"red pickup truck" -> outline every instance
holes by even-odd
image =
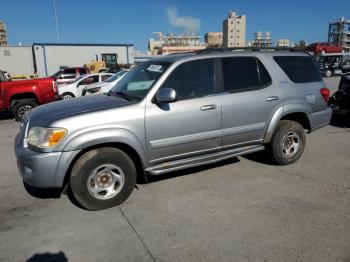
[[[42,104],[54,101],[57,95],[57,84],[54,78],[43,78],[31,80],[11,81],[8,80],[4,72],[0,71],[0,110],[4,110],[12,112],[14,116],[17,121],[21,121],[27,112],[36,106]]]

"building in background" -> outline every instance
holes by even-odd
[[[252,45],[253,47],[262,48],[268,48],[273,46],[273,42],[272,41],[270,32],[266,32],[264,33],[260,31],[255,33],[255,38],[253,42],[252,41]]]
[[[291,47],[291,43],[290,39],[280,39],[278,40],[277,41],[277,42],[276,46],[279,47]]]
[[[223,46],[223,33],[221,32],[209,32],[204,35],[205,42],[208,48],[218,48]]]
[[[6,24],[2,21],[0,19],[0,46],[6,46],[8,44],[7,37],[7,33]]]
[[[227,48],[238,47],[245,47],[246,45],[246,17],[247,16],[243,15],[238,16],[234,11],[230,11],[227,18],[223,22],[223,47]]]
[[[337,45],[342,46],[347,50],[345,51],[350,51],[350,20],[346,20],[345,17],[341,17],[338,21],[329,23],[328,38],[328,42],[339,44]]]
[[[167,35],[163,35],[161,32],[157,32],[160,38],[156,39],[149,39],[149,55],[164,55],[176,53],[182,53],[193,52],[201,50],[206,48],[206,45],[200,41],[200,37],[193,34],[189,35],[185,34],[177,35],[171,33]]]

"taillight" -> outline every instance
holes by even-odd
[[[55,93],[57,93],[57,82],[56,81],[52,81],[52,86],[54,94]]]
[[[321,91],[320,92],[325,102],[328,103],[329,98],[330,94],[330,90],[327,88],[323,88],[319,90]]]

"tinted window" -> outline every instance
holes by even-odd
[[[110,77],[112,76],[110,75],[102,75],[101,77],[101,81],[104,81]]]
[[[266,70],[262,64],[254,57],[230,57],[222,59],[223,75],[224,87],[224,91],[229,92],[240,92],[254,90],[259,89],[263,86],[271,82],[271,80]],[[260,80],[259,73],[261,69],[261,78]]]
[[[275,56],[274,59],[288,76],[293,82],[300,83],[317,82],[322,80],[320,73],[313,60],[308,56]]]
[[[214,89],[214,77],[215,73],[214,66],[214,61],[211,59],[205,59],[201,60],[197,60],[183,63],[176,68],[167,79],[162,87],[173,88],[176,92],[179,100],[188,99],[197,97],[201,97],[212,94]]]
[[[87,74],[87,70],[84,68],[80,68],[79,70],[79,74],[82,75]]]
[[[76,73],[75,69],[64,69],[62,73],[62,74],[66,74],[75,75]]]
[[[99,80],[99,76],[97,75],[93,75],[95,76],[91,76],[86,78],[79,83],[79,85],[86,85],[98,82]]]

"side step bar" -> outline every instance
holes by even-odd
[[[252,153],[264,150],[264,145],[255,145],[251,146],[246,146],[229,150],[216,152],[214,153],[197,156],[184,159],[167,162],[160,164],[152,166],[146,169],[146,172],[152,175],[158,175],[173,171],[194,167],[202,165],[215,163],[220,161],[241,155],[246,154]]]

